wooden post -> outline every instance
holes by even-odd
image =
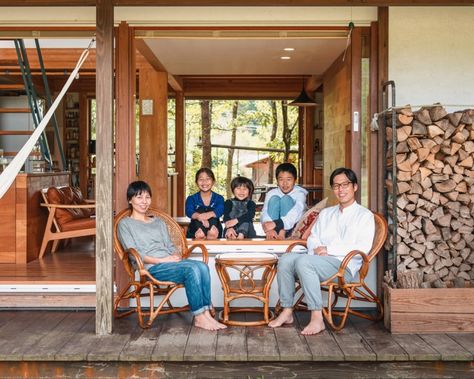
[[[116,108],[115,153],[114,202],[114,209],[116,213],[127,207],[126,192],[129,183],[136,180],[135,151],[136,147],[135,118],[136,76],[135,56],[134,33],[134,29],[129,27],[126,22],[121,22],[117,31],[115,62],[117,80],[115,87],[116,94],[115,99]],[[115,282],[117,291],[121,291],[128,282],[128,277],[124,269],[122,264],[115,264]],[[119,305],[124,306],[128,306],[128,301],[124,301]]]
[[[126,190],[129,183],[136,179],[135,156],[135,92],[136,82],[134,32],[133,28],[130,28],[126,22],[121,22],[118,28],[116,47],[116,55],[115,59],[116,69],[116,122],[115,145],[115,208],[116,213],[128,206],[126,199]]]
[[[351,144],[351,155],[350,159],[351,163],[351,168],[356,174],[358,179],[361,180],[361,128],[361,52],[361,27],[355,27],[351,36],[351,64],[352,68],[351,81]],[[356,193],[356,199],[360,204],[361,198],[361,188]],[[355,130],[357,124],[357,130]]]
[[[140,180],[146,181],[151,187],[154,195],[152,198],[152,206],[166,212],[168,208],[168,185],[167,162],[168,158],[167,129],[167,97],[168,75],[166,72],[159,72],[152,68],[140,69],[139,77],[140,117],[140,153],[139,176]]]
[[[80,159],[79,163],[80,167],[79,181],[81,190],[84,198],[88,197],[87,189],[88,185],[89,155],[89,135],[90,135],[88,118],[89,110],[88,101],[86,93],[80,91],[79,96],[79,126],[80,130],[79,137],[80,138],[79,145],[79,153]]]
[[[185,128],[185,101],[183,92],[176,92],[176,100],[175,105],[176,109],[175,116],[175,169],[178,174],[177,179],[177,216],[184,216],[185,214],[184,208],[186,188],[186,154],[185,141],[186,137]]]
[[[96,334],[103,335],[112,333],[113,321],[113,213],[113,47],[114,9],[112,0],[97,0],[96,7],[96,88],[97,110],[97,175],[96,198],[97,204],[96,213],[97,217],[96,252]]]
[[[303,147],[303,153],[300,157],[300,159],[303,159],[303,171],[302,176],[303,180],[302,184],[313,184],[314,158],[314,115],[315,109],[311,107],[304,107],[304,122],[302,123],[303,129],[303,139],[302,143]]]

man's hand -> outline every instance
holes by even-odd
[[[327,248],[326,246],[320,246],[314,249],[315,256],[316,255],[322,256],[326,256],[328,255]]]
[[[271,221],[267,221],[267,222],[262,223],[262,226],[265,233],[267,234],[267,232],[268,232],[275,229],[276,226],[275,222]]]
[[[235,230],[232,228],[228,228],[226,231],[225,237],[229,239],[235,239],[237,238],[237,234]]]

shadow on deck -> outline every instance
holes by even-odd
[[[474,377],[474,334],[391,335],[380,324],[352,318],[343,331],[336,333],[327,330],[318,335],[305,337],[300,334],[301,326],[307,324],[309,313],[299,312],[293,325],[273,330],[267,327],[233,327],[217,332],[205,331],[191,326],[192,316],[188,313],[160,316],[149,330],[139,329],[135,316],[115,321],[113,335],[99,337],[95,335],[95,312],[37,311],[0,311],[0,377],[171,377],[243,377],[334,377],[423,377],[436,378],[457,377]]]

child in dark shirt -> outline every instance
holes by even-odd
[[[240,177],[240,176],[233,179],[231,183],[231,188],[234,195],[234,198],[227,200],[224,204],[224,217],[225,227],[224,236],[229,239],[256,238],[256,233],[253,224],[253,220],[255,216],[256,204],[251,199],[254,190],[254,186],[251,180],[245,177]]]
[[[211,169],[207,168],[201,168],[196,173],[195,181],[200,191],[187,197],[185,205],[186,214],[191,220],[187,233],[187,238],[206,239],[218,239],[222,232],[222,228],[220,220],[224,210],[224,197],[211,190],[215,182],[215,176]]]

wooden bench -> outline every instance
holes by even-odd
[[[39,254],[39,258],[43,257],[49,242],[53,241],[51,252],[54,253],[57,248],[59,240],[67,239],[77,237],[96,235],[95,208],[95,202],[91,200],[87,200],[83,199],[80,189],[75,187],[63,186],[65,187],[53,187],[45,188],[41,191],[44,202],[39,205],[48,209],[49,214]]]

